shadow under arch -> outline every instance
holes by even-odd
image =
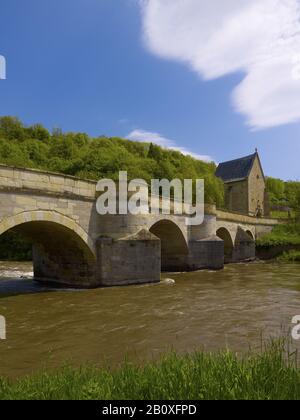
[[[24,212],[6,219],[0,223],[0,235],[10,230],[18,233],[31,242],[33,246],[33,255],[34,277],[36,280],[66,285],[73,287],[96,287],[96,256],[93,244],[89,236],[74,220],[67,217],[56,212],[46,211],[37,211],[33,212]]]
[[[246,230],[246,234],[249,236],[252,241],[255,241],[255,238],[253,234],[250,230]]]
[[[178,271],[183,271],[187,269],[187,260],[189,252],[188,245],[184,236],[180,228],[173,222],[169,220],[161,220],[153,225],[149,230],[153,234],[160,239],[161,243],[161,270],[166,272],[167,271],[171,272]]]
[[[224,241],[224,262],[227,263],[231,262],[233,258],[233,254],[234,246],[231,236],[229,232],[226,228],[225,228],[222,227],[217,230],[217,236]]]

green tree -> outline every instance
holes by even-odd
[[[152,143],[150,143],[148,154],[148,158],[153,159],[159,162],[161,160],[162,156],[162,150],[159,146],[155,145]]]
[[[28,136],[28,135],[21,121],[17,118],[16,117],[4,116],[5,117],[0,117],[0,136],[8,140],[16,140],[21,141],[25,140]]]

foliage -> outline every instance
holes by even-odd
[[[300,262],[300,251],[292,250],[293,251],[286,252],[277,259],[279,262],[286,263],[291,263]]]
[[[129,179],[138,178],[145,179],[148,183],[152,178],[159,179],[197,179],[202,178],[206,181],[205,194],[206,202],[222,206],[223,200],[223,183],[215,177],[215,164],[200,161],[176,151],[168,150],[152,144],[135,142],[115,137],[110,138],[106,137],[90,138],[86,133],[64,133],[57,128],[50,134],[46,128],[39,124],[28,127],[24,126],[21,121],[13,117],[0,117],[0,163],[14,166],[35,168],[58,172],[84,178],[96,180],[109,177],[117,181],[119,172],[124,170],[128,171]]]
[[[161,358],[160,362],[149,362],[143,366],[137,366],[127,363],[115,371],[108,368],[84,367],[77,369],[69,367],[53,372],[45,372],[38,375],[22,378],[14,382],[10,382],[4,378],[0,379],[0,399],[16,400],[21,399],[44,400],[119,400],[230,400],[300,400],[300,372],[297,368],[294,358],[287,356],[282,343],[274,343],[259,354],[250,354],[240,358],[235,354],[229,351],[215,353],[195,352],[191,354],[181,355],[170,353]]]
[[[281,219],[295,219],[297,217],[297,213],[294,211],[286,212],[288,211],[280,211],[276,210],[278,211],[271,211],[271,214],[270,214],[272,218]]]
[[[19,261],[32,261],[32,244],[20,235],[12,231],[8,231],[0,236],[0,260]]]
[[[276,226],[271,233],[265,235],[257,240],[257,246],[262,247],[278,246],[291,245],[300,245],[300,223],[281,224]]]
[[[296,210],[298,213],[300,210],[300,182],[295,181],[291,181],[285,182],[279,179],[269,177],[266,181],[267,188],[271,205],[276,206],[289,207]]]

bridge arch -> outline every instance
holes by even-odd
[[[246,230],[246,234],[250,237],[251,240],[255,241],[255,239],[254,235],[251,230],[247,229],[249,230]]]
[[[160,239],[161,243],[161,267],[162,271],[182,271],[186,269],[187,265],[187,259],[189,251],[187,242],[183,233],[179,226],[175,222],[166,219],[162,219],[151,226],[149,230],[153,234]]]
[[[224,241],[224,257],[225,263],[231,262],[233,257],[234,244],[230,233],[226,228],[222,227],[220,227],[217,231],[217,236]]]
[[[94,280],[96,261],[96,254],[93,242],[87,233],[72,219],[54,211],[33,211],[29,212],[23,212],[13,216],[6,218],[0,222],[0,236],[7,231],[12,230],[20,234],[31,241],[33,245],[33,255],[34,275],[37,280],[61,283],[72,286],[76,286],[76,283],[91,287]]]

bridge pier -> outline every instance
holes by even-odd
[[[255,242],[253,238],[246,232],[240,227],[238,227],[232,255],[232,262],[237,262],[249,260],[254,260],[256,255],[255,248]]]
[[[206,213],[202,225],[191,226],[189,232],[189,270],[197,270],[205,268],[216,270],[222,269],[224,266],[224,241],[216,235],[216,220],[215,209],[206,209]]]
[[[208,238],[195,241],[191,241],[189,244],[189,252],[188,267],[190,271],[198,270],[206,268],[213,270],[218,270],[224,268],[224,243],[221,239],[214,235]]]
[[[100,237],[97,241],[97,275],[101,286],[113,286],[148,283],[155,283],[160,281],[161,265],[161,244],[159,239],[149,231],[144,229],[133,235],[130,235],[124,238],[116,239],[108,237]]]

